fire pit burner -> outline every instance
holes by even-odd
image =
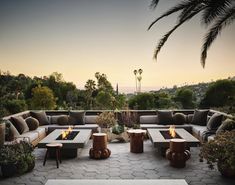
[[[70,133],[69,131],[65,137],[63,137],[63,133],[62,133],[55,139],[58,140],[72,140],[76,137],[79,132],[80,131],[70,131]]]
[[[175,132],[175,137],[172,137],[169,132],[170,131],[160,131],[160,132],[164,138],[165,139],[171,139],[176,138],[183,139],[176,133]]]

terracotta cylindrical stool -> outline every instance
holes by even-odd
[[[143,144],[144,136],[146,132],[145,130],[139,129],[132,129],[134,130],[129,130],[127,131],[130,137],[130,152],[135,153],[143,153],[144,149],[143,148]]]
[[[190,157],[190,152],[187,150],[185,150],[185,140],[181,139],[171,139],[170,142],[170,147],[166,152],[166,158],[170,161],[170,165],[177,168],[181,168],[185,167],[186,163],[186,162]]]
[[[107,147],[107,134],[103,133],[94,133],[93,136],[93,148],[91,148],[89,152],[90,158],[99,159],[104,159],[109,157],[111,153],[111,152]]]

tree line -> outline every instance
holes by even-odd
[[[231,79],[227,79],[209,83],[206,87],[200,88],[202,84],[198,84],[197,88],[199,92],[203,91],[203,93],[198,93],[190,86],[186,86],[178,88],[175,86],[174,88],[166,90],[161,90],[154,92],[148,92],[129,95],[118,93],[118,89],[113,88],[106,75],[99,72],[94,74],[94,79],[88,79],[83,90],[77,89],[74,83],[64,81],[62,73],[55,72],[48,76],[38,77],[29,77],[23,74],[16,75],[12,75],[8,72],[0,72],[0,115],[1,117],[26,110],[54,110],[60,109],[67,110],[72,109],[95,110],[110,109],[108,110],[123,109],[137,109],[141,110],[150,109],[162,109],[193,108],[211,108],[226,109],[226,112],[234,112],[235,88],[235,81]]]

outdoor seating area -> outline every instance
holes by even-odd
[[[112,112],[108,111],[91,111],[28,111],[9,116],[4,118],[10,125],[10,131],[22,128],[25,122],[28,127],[32,126],[32,120],[39,122],[38,126],[24,132],[14,137],[13,141],[6,141],[4,145],[10,145],[15,142],[22,140],[27,143],[31,143],[34,147],[33,153],[35,156],[35,166],[26,173],[14,175],[5,175],[6,178],[1,177],[1,181],[7,184],[18,183],[30,184],[32,180],[36,184],[45,184],[48,179],[167,179],[183,179],[187,183],[191,185],[204,184],[229,184],[235,179],[222,177],[216,166],[213,170],[208,168],[206,161],[202,162],[200,157],[201,146],[209,140],[214,140],[217,135],[221,132],[229,131],[234,132],[234,124],[229,126],[226,125],[231,116],[224,113],[211,110],[179,110],[175,111],[167,110],[127,111]],[[110,135],[110,129],[100,129],[100,121],[104,122],[104,115],[112,116],[116,116],[119,126],[123,120],[127,120],[122,114],[132,117],[137,117],[139,128],[131,127],[130,122],[124,123],[129,140],[119,140],[119,139],[107,140]],[[34,139],[31,138],[37,133],[38,137]],[[105,124],[109,125],[107,119]],[[26,121],[32,119],[30,123]],[[101,134],[100,131],[107,132]]]
[[[191,149],[191,154],[192,154],[185,167],[180,169],[169,166],[169,161],[157,153],[155,148],[153,148],[152,143],[148,140],[144,140],[144,152],[139,154],[131,153],[129,143],[109,143],[108,146],[112,153],[109,158],[101,160],[90,159],[89,155],[89,151],[92,146],[92,141],[90,140],[84,149],[78,149],[78,157],[71,159],[62,159],[62,162],[57,169],[54,159],[48,159],[46,165],[43,167],[43,161],[46,149],[35,148],[34,152],[36,156],[36,161],[34,170],[21,176],[16,176],[9,178],[1,179],[1,184],[24,184],[29,185],[33,184],[38,185],[43,185],[50,179],[104,179],[106,180],[111,179],[115,180],[116,179],[136,179],[134,180],[143,179],[184,179],[190,185],[206,184],[223,185],[228,185],[233,184],[234,180],[232,179],[223,178],[216,169],[210,170],[206,162],[199,162],[199,148],[195,147]]]
[[[0,185],[208,185],[235,185],[235,54],[234,50],[235,36],[235,0],[189,0],[169,1],[152,0],[146,1],[136,0],[62,1],[45,0],[41,1],[3,0],[0,4],[1,15],[0,70]]]

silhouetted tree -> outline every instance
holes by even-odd
[[[154,57],[156,60],[158,54],[165,43],[168,39],[171,34],[179,27],[187,21],[191,19],[198,14],[201,13],[202,17],[201,19],[203,24],[207,27],[210,26],[210,27],[204,38],[201,54],[201,63],[204,69],[205,63],[207,56],[207,52],[209,48],[214,41],[223,29],[228,26],[234,21],[235,17],[235,5],[234,0],[184,0],[179,3],[164,13],[154,21],[150,24],[149,29],[157,22],[163,18],[168,16],[172,14],[180,12],[178,18],[176,25],[161,38],[155,50]],[[158,4],[159,0],[152,0],[151,5],[152,8],[156,8]]]
[[[229,80],[219,80],[212,84],[211,84],[205,94],[205,95],[200,104],[200,107],[206,108],[215,107],[230,106],[234,106],[235,98],[235,81]]]

